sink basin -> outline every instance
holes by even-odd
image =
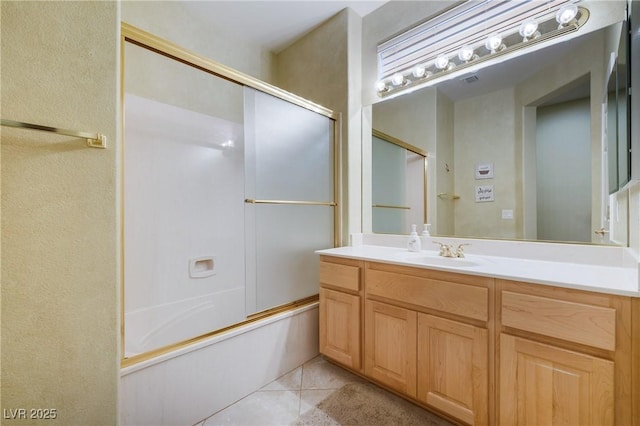
[[[404,262],[415,263],[422,265],[445,266],[456,268],[468,268],[482,265],[482,262],[475,259],[471,259],[468,257],[448,257],[438,256],[437,252],[420,251],[416,252],[406,251],[401,251],[393,256]]]
[[[411,260],[420,259],[425,257],[425,252],[418,252],[400,251],[402,252],[395,253],[393,256],[399,259],[408,261]]]
[[[397,255],[402,261],[426,265],[453,267],[469,267],[480,266],[480,262],[466,258],[455,258],[443,257],[435,255],[431,255],[425,256],[424,252],[404,252]]]
[[[421,257],[412,259],[409,261],[430,265],[440,266],[457,267],[469,267],[480,266],[480,263],[464,258],[459,258],[437,257],[429,256],[427,257]]]

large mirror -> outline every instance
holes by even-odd
[[[377,103],[372,106],[372,128],[406,141],[429,152],[428,220],[432,235],[485,238],[600,243],[608,243],[608,204],[610,195],[628,180],[628,139],[626,131],[626,55],[624,22],[620,21],[613,24],[520,56],[432,86]],[[376,178],[374,174],[372,181],[374,194]]]

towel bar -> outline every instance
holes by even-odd
[[[86,138],[88,147],[105,149],[107,140],[105,135],[98,133],[93,133],[81,132],[45,126],[34,124],[15,121],[13,120],[1,119],[0,124],[3,126],[28,129],[49,132],[69,136],[81,138]]]

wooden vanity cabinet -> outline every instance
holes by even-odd
[[[500,332],[498,359],[499,424],[520,425],[542,424],[547,425],[633,425],[631,375],[631,298],[546,286],[542,286],[497,279],[498,290],[498,328]]]
[[[489,424],[489,408],[492,402],[489,389],[489,375],[492,370],[488,356],[490,342],[488,326],[493,279],[377,263],[367,263],[365,285],[365,374],[380,383],[466,424],[483,425]]]
[[[361,370],[362,364],[361,358],[362,336],[361,326],[362,298],[362,278],[363,262],[349,259],[321,256],[320,262],[319,347],[320,353],[349,368],[356,371]]]
[[[320,347],[326,356],[411,400],[463,424],[476,425],[623,425],[640,426],[640,298],[621,296],[376,262],[366,262],[322,256],[321,261],[320,320]]]

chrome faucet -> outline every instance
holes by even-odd
[[[464,252],[463,247],[471,244],[460,244],[454,249],[452,245],[440,243],[441,242],[434,241],[433,244],[439,244],[440,246],[439,256],[453,258],[464,258]]]

